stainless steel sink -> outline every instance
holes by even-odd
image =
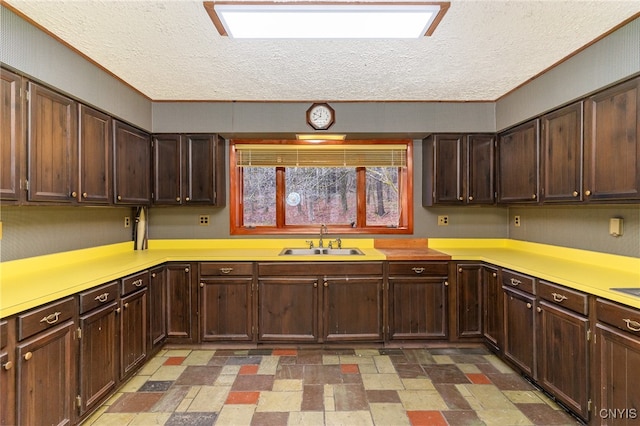
[[[279,255],[284,256],[304,256],[327,255],[339,255],[346,256],[361,255],[365,255],[360,249],[354,248],[286,248],[281,251]]]

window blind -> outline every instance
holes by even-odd
[[[235,144],[236,154],[236,165],[240,167],[407,167],[407,146],[402,144],[350,145],[325,145],[319,146],[301,145]]]

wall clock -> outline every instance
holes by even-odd
[[[307,111],[307,123],[312,127],[317,130],[326,130],[334,124],[335,118],[335,111],[329,104],[325,103],[313,103]]]

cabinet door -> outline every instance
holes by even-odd
[[[475,264],[458,264],[456,274],[456,286],[457,304],[456,302],[457,335],[459,338],[470,337],[482,337],[482,321],[483,317],[482,302],[482,266]]]
[[[552,393],[559,400],[585,420],[588,418],[588,401],[589,397],[588,388],[588,352],[587,341],[588,319],[582,316],[554,306],[551,303],[541,300],[536,310],[538,312],[537,329],[539,337],[537,351],[537,380],[540,385]]]
[[[514,291],[504,288],[504,356],[520,368],[528,376],[535,378],[534,359],[535,345],[534,312],[533,308],[535,299],[532,295]]]
[[[619,85],[588,98],[585,102],[585,200],[640,200],[640,77],[629,82]]]
[[[487,343],[492,346],[494,350],[500,351],[502,347],[503,322],[502,291],[497,269],[489,266],[483,266],[482,270],[483,292],[483,333]]]
[[[29,115],[28,160],[28,201],[51,201],[67,203],[74,201],[78,191],[77,174],[77,138],[76,105],[74,101],[55,92],[30,82],[29,87],[30,98]]]
[[[153,200],[154,204],[180,205],[183,201],[181,192],[182,182],[182,160],[182,139],[180,135],[172,134],[165,135],[155,135],[153,141],[153,176],[154,180],[153,191]]]
[[[494,135],[469,135],[467,138],[467,149],[468,157],[466,161],[467,167],[467,200],[469,204],[495,204],[495,149],[496,141]]]
[[[188,135],[185,137],[184,158],[185,162],[184,166],[183,191],[186,204],[204,204],[221,206],[225,204],[224,151],[224,141],[219,141],[217,135]]]
[[[151,159],[149,135],[133,127],[118,121],[114,120],[114,129],[113,133],[114,141],[114,188],[115,204],[150,204],[150,178],[151,170],[150,165]]]
[[[154,353],[161,348],[167,336],[167,290],[166,271],[164,266],[150,271],[149,298],[149,339],[150,347],[149,352]]]
[[[17,425],[61,425],[74,423],[73,402],[76,394],[75,389],[75,373],[76,369],[74,343],[73,335],[75,328],[73,320],[39,333],[34,337],[17,344]]]
[[[10,319],[7,321],[4,320],[0,321],[0,425],[11,425],[16,424],[15,414],[16,391],[15,382],[16,384],[15,351],[15,319]]]
[[[197,307],[197,305],[193,305],[192,297],[197,296],[192,289],[192,272],[191,264],[170,264],[166,266],[167,280],[167,337],[173,341],[190,342],[194,336],[192,333],[192,306]]]
[[[382,277],[347,277],[345,278],[324,278],[323,283],[324,318],[323,325],[323,340],[328,341],[383,341],[383,294],[382,290],[383,282]]]
[[[583,121],[582,112],[583,106],[582,101],[541,117],[542,135],[542,150],[544,174],[544,181],[543,202],[570,202],[582,200],[582,172],[583,150],[582,125]]]
[[[498,148],[499,152],[498,171],[498,192],[499,202],[506,203],[537,203],[539,196],[539,138],[538,134],[539,120],[534,120],[499,135]]]
[[[117,359],[118,355],[117,348],[118,325],[116,312],[117,304],[115,301],[109,305],[91,312],[80,317],[80,328],[81,332],[78,377],[79,386],[80,404],[79,410],[81,415],[92,409],[106,398],[115,388],[118,378]]]
[[[1,99],[0,110],[0,201],[21,201],[20,185],[24,142],[23,125],[23,115],[21,90],[22,86],[22,77],[0,68],[0,95]]]
[[[264,341],[314,342],[318,340],[318,279],[314,277],[269,278],[259,278],[258,285],[258,340]]]
[[[448,338],[447,317],[447,293],[446,278],[436,277],[413,278],[409,277],[395,277],[389,279],[390,298],[389,327],[389,339],[444,339]]]
[[[120,326],[120,378],[123,379],[133,373],[137,367],[143,363],[146,359],[147,339],[147,287],[121,299]]]
[[[640,370],[640,338],[631,335],[604,324],[598,323],[596,329],[597,352],[595,365],[599,368],[599,382],[595,391],[599,402],[596,412],[606,416],[608,424],[615,425],[637,425],[640,417],[640,388],[637,383],[637,375]]]
[[[111,189],[111,119],[108,115],[80,104],[79,111],[79,188],[78,201],[101,204],[109,204],[112,198]]]
[[[449,203],[460,204],[464,202],[464,178],[465,172],[463,168],[465,164],[464,147],[464,135],[438,135],[434,137],[434,147],[435,151],[434,160],[434,190],[436,203]]]
[[[229,341],[253,341],[252,325],[252,291],[253,279],[249,277],[235,277],[231,278],[217,277],[202,277],[200,281],[200,301],[201,341],[217,341],[222,340]]]

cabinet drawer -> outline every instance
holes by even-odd
[[[118,296],[118,290],[119,286],[117,281],[109,284],[103,285],[81,293],[79,294],[80,306],[80,314],[83,314],[93,309],[115,301]]]
[[[417,276],[448,276],[448,262],[389,262],[389,275],[392,276],[400,275]]]
[[[253,275],[253,263],[249,262],[237,262],[233,263],[221,262],[204,262],[200,264],[200,276],[249,276]]]
[[[534,278],[530,276],[518,273],[514,271],[503,269],[502,272],[502,284],[507,287],[517,288],[519,290],[527,292],[531,294],[535,294],[534,289]]]
[[[130,276],[122,279],[122,286],[121,295],[124,296],[132,292],[148,286],[149,276],[148,271],[144,271]]]
[[[636,336],[640,336],[640,311],[632,308],[623,306],[603,299],[598,298],[596,308],[598,321],[605,323],[624,331],[631,333]]]
[[[68,320],[74,317],[75,309],[74,297],[72,297],[56,302],[52,303],[18,316],[18,340],[23,340],[49,328]]]
[[[588,313],[588,299],[587,294],[562,286],[539,280],[537,288],[537,295],[543,299],[586,316]]]

